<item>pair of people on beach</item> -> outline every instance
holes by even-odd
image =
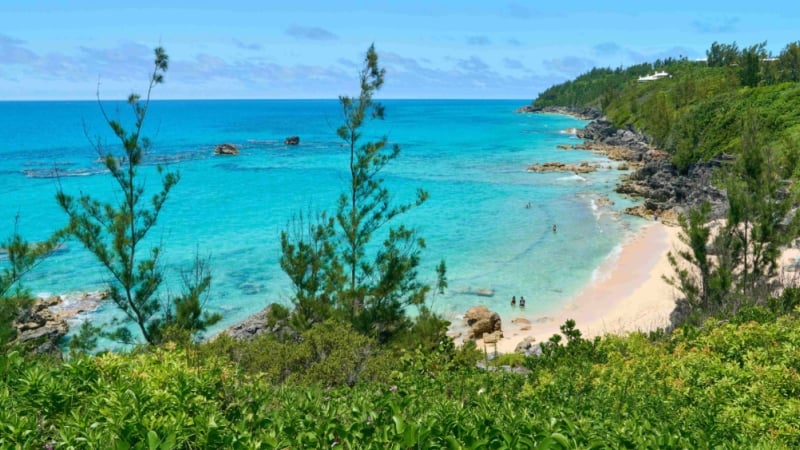
[[[525,301],[526,303],[524,296],[521,296],[520,298],[519,305],[521,308],[525,307]],[[511,306],[516,306],[517,302],[516,300],[516,296],[512,296],[511,302]]]

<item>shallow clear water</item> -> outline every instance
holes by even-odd
[[[589,152],[557,150],[556,145],[580,142],[566,129],[583,126],[586,122],[564,116],[515,114],[520,101],[386,100],[387,120],[369,125],[370,136],[386,135],[403,150],[383,173],[396,201],[411,201],[418,187],[430,192],[430,201],[399,219],[403,223],[416,226],[427,243],[421,275],[433,283],[437,261],[446,259],[450,287],[447,293],[430,298],[434,308],[452,318],[478,303],[507,314],[511,295],[525,295],[529,315],[546,314],[570,299],[614,250],[632,224],[616,213],[630,203],[611,192],[621,171],[604,170],[584,175],[525,172],[532,163],[550,161],[611,163]],[[179,269],[189,267],[196,251],[211,257],[213,284],[208,306],[226,317],[216,330],[237,322],[274,301],[288,303],[292,288],[279,266],[279,235],[293,215],[303,211],[332,211],[337,197],[346,186],[347,152],[334,133],[342,118],[337,101],[153,101],[144,131],[154,144],[148,160],[165,164],[182,174],[151,234],[152,243],[162,239],[166,251],[163,262],[170,276],[166,289],[179,290]],[[114,198],[110,176],[102,171],[90,139],[115,144],[95,102],[0,102],[0,237],[9,236],[19,213],[19,231],[30,241],[42,239],[67,221],[53,199],[59,184],[70,194],[88,192],[105,199]],[[106,276],[99,264],[75,242],[67,242],[69,250],[51,258],[30,274],[25,283],[36,292],[75,293],[102,289]],[[213,156],[214,145],[228,141],[242,148],[240,156]],[[131,117],[124,103],[106,102],[106,111],[128,124]],[[151,189],[158,186],[153,164],[142,170]],[[302,143],[296,147],[283,146],[284,137],[299,134]],[[96,311],[95,319],[105,320],[115,311],[109,306]],[[597,198],[608,195],[616,205],[598,207]],[[494,297],[473,296],[477,289],[493,289]]]

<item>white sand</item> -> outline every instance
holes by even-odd
[[[624,243],[620,254],[601,268],[600,275],[563,308],[545,317],[526,316],[523,311],[513,317],[502,317],[504,338],[497,343],[496,350],[501,353],[513,352],[520,341],[529,336],[535,337],[536,342],[546,341],[552,334],[559,333],[559,328],[567,319],[575,319],[577,327],[586,338],[609,333],[622,334],[632,331],[650,331],[668,325],[670,314],[675,304],[676,291],[663,280],[663,275],[671,276],[673,272],[666,254],[683,246],[678,237],[680,229],[655,222],[645,226],[641,231]],[[511,323],[514,318],[528,319],[531,323],[528,330],[522,330],[527,326]],[[495,344],[488,344],[487,351],[495,351]],[[484,349],[483,343],[478,340],[478,347]]]

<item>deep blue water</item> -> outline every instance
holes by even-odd
[[[565,303],[590,279],[603,260],[613,253],[633,223],[617,214],[628,203],[611,192],[620,172],[612,168],[586,175],[529,173],[524,170],[533,163],[551,161],[612,163],[590,152],[557,150],[556,145],[579,142],[568,130],[586,123],[566,116],[515,114],[520,101],[386,100],[386,120],[369,125],[367,138],[384,135],[402,147],[401,155],[383,173],[396,201],[411,201],[418,187],[430,192],[430,201],[399,219],[404,224],[416,226],[427,243],[421,277],[434,282],[437,261],[446,259],[450,290],[431,299],[434,308],[452,317],[479,303],[507,313],[509,297],[525,295],[529,316],[543,315]],[[163,242],[166,252],[162,261],[170,277],[165,288],[173,292],[180,289],[179,270],[190,266],[196,249],[211,258],[213,285],[208,307],[226,315],[217,330],[242,319],[274,301],[288,303],[292,288],[279,266],[279,236],[293,215],[306,211],[333,211],[337,196],[347,187],[347,152],[335,134],[342,120],[340,106],[336,100],[233,101],[153,101],[143,133],[154,142],[143,175],[153,194],[158,186],[155,162],[182,174],[150,236]],[[30,241],[42,240],[67,220],[53,198],[59,185],[75,196],[85,191],[103,199],[115,199],[111,177],[102,170],[93,142],[113,151],[116,145],[96,102],[0,102],[0,238],[10,235],[17,214],[19,231]],[[49,259],[28,276],[25,282],[35,293],[74,294],[102,289],[107,276],[98,262],[75,242],[67,242],[68,250]],[[104,102],[107,113],[130,127],[132,116],[123,102]],[[230,142],[242,148],[239,156],[213,156],[215,144]],[[287,148],[282,141],[289,135],[300,135],[301,145]],[[106,321],[115,310],[102,306],[93,318]],[[492,288],[495,297],[477,297],[468,291]],[[598,207],[597,199],[607,194],[616,204]]]

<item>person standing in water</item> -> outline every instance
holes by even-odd
[[[515,306],[516,306],[516,297],[514,296],[513,295],[510,303],[512,307]]]
[[[553,224],[552,229],[553,233],[555,234],[557,231],[557,225],[555,224]]]
[[[525,306],[525,301],[524,296],[521,296],[519,306],[520,304],[520,308],[524,308]]]

